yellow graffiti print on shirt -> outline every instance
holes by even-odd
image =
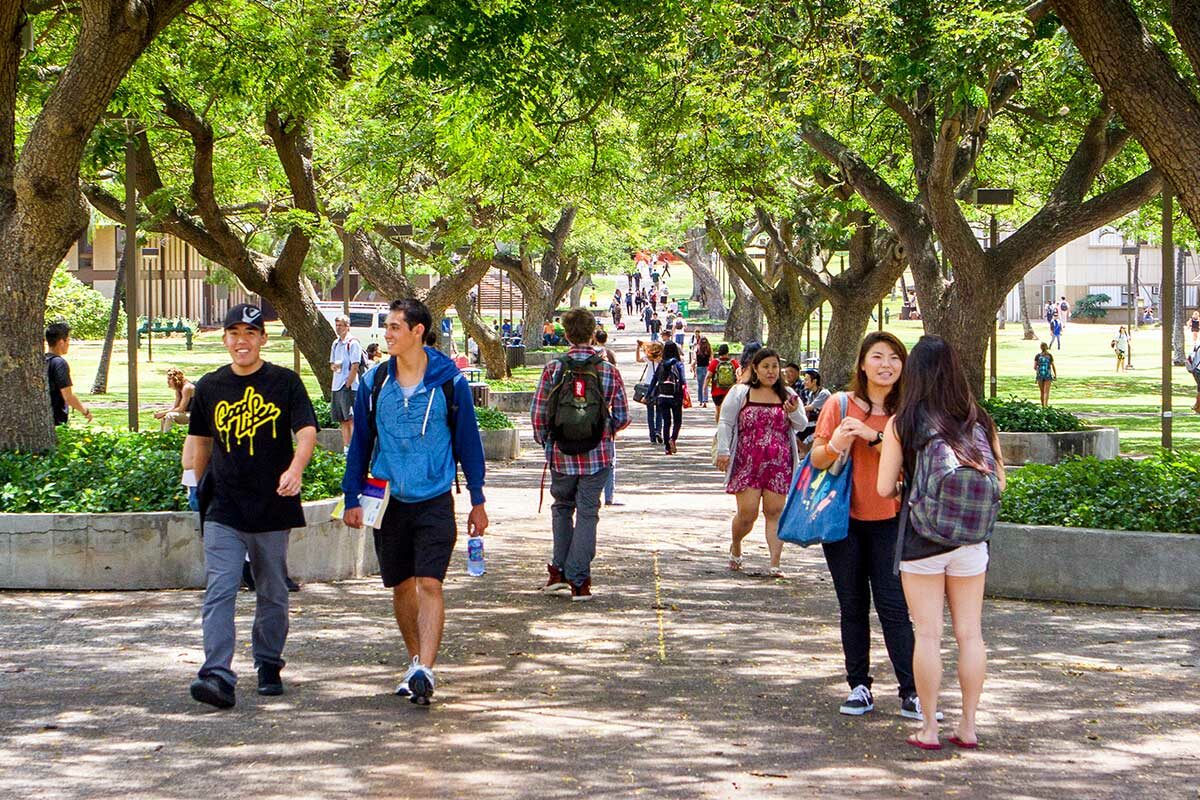
[[[235,440],[239,445],[244,440],[249,440],[249,455],[254,456],[254,435],[259,428],[268,422],[272,423],[271,434],[273,440],[276,436],[275,422],[282,412],[279,406],[266,400],[251,387],[247,387],[242,399],[233,403],[222,401],[217,404],[214,411],[214,426],[224,442],[226,450],[231,450],[231,441]]]

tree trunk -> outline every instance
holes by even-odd
[[[454,304],[465,330],[478,344],[481,359],[486,367],[486,377],[490,379],[501,379],[509,377],[511,373],[507,366],[505,349],[499,336],[489,327],[470,302],[469,296],[463,295]]]
[[[762,340],[763,330],[763,311],[758,301],[731,270],[728,274],[731,287],[734,293],[734,300],[729,310],[724,331],[725,342],[740,343]]]
[[[1152,164],[1161,171],[1175,189],[1189,218],[1200,228],[1200,183],[1194,179],[1200,172],[1200,149],[1196,145],[1196,131],[1200,129],[1200,103],[1193,88],[1146,30],[1129,0],[1055,0],[1050,4],[1094,74],[1105,96],[1145,149]],[[1171,5],[1174,30],[1194,69],[1200,64],[1199,33],[1193,3],[1175,1]]]
[[[569,293],[569,305],[571,308],[580,307],[582,304],[582,294],[584,289],[585,279],[580,279],[571,286]]]
[[[1038,339],[1032,326],[1029,315],[1025,278],[1023,276],[1018,284],[1020,311],[1020,316],[1023,328],[1023,338],[1027,341],[1032,341]]]
[[[0,272],[3,276],[4,301],[0,303],[0,330],[7,333],[0,337],[0,361],[3,365],[4,380],[0,384],[0,449],[39,452],[53,449],[56,440],[48,396],[47,372],[44,359],[44,329],[42,325],[49,279],[28,268],[18,253],[0,249]]]
[[[729,311],[725,305],[720,282],[710,268],[710,252],[706,230],[702,226],[689,229],[685,248],[679,252],[693,273],[694,284],[698,287],[693,294],[699,300],[703,294],[704,306],[709,318],[722,320],[727,318]]]
[[[986,356],[999,302],[996,291],[990,291],[977,281],[962,280],[961,268],[957,267],[960,277],[947,288],[942,305],[932,308],[922,307],[922,317],[926,332],[940,336],[957,350],[971,390],[979,398],[985,397],[985,381],[987,373]]]
[[[103,347],[97,370],[91,390],[92,395],[107,393],[108,379],[112,354],[120,316],[120,310],[123,302],[125,290],[125,260],[123,252],[118,262],[112,303]],[[129,238],[125,240],[127,248]]]
[[[271,280],[259,294],[272,305],[308,363],[317,380],[323,395],[327,399],[331,396],[332,374],[329,364],[329,355],[336,336],[331,326],[318,309],[316,292],[307,278],[301,277],[299,282],[283,280]]]
[[[820,369],[823,385],[832,391],[836,391],[848,388],[851,378],[856,370],[858,351],[876,304],[871,302],[833,303],[825,340],[820,351]]]

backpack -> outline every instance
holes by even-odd
[[[376,418],[376,410],[379,396],[391,368],[392,357],[381,363],[380,368],[376,373],[371,389],[370,400],[368,406],[367,424],[373,438],[378,442],[378,430]],[[454,376],[441,385],[447,409],[447,424],[451,432],[451,439],[452,453],[455,463],[459,461],[455,447],[454,432],[454,419],[458,411],[458,407],[455,401]],[[456,493],[462,493],[457,470],[455,470],[455,481]],[[375,459],[372,454],[371,460]]]
[[[1194,348],[1185,365],[1188,372],[1195,374],[1200,373],[1200,344]]]
[[[716,388],[726,390],[732,387],[736,382],[736,372],[730,359],[718,359],[713,382]]]
[[[940,436],[934,435],[918,450],[911,490],[904,509],[916,533],[936,543],[949,546],[963,546],[987,541],[991,536],[1000,508],[1000,486],[995,472],[987,473],[960,461],[948,443]],[[994,457],[983,427],[976,425],[975,441],[988,461]]]
[[[600,379],[599,365],[604,359],[594,354],[582,361],[566,356],[557,359],[562,366],[558,380],[551,389],[547,399],[547,410],[551,439],[564,455],[580,455],[596,448],[601,442],[608,423],[609,414]]]
[[[1046,354],[1039,353],[1035,358],[1036,364],[1036,380],[1052,380],[1052,375],[1051,366],[1052,362],[1052,358]]]
[[[660,364],[656,378],[656,399],[675,401],[681,399],[682,395],[678,372],[675,366],[679,363],[675,358]]]

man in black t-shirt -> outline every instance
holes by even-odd
[[[243,303],[230,309],[225,318],[223,341],[231,357],[231,363],[197,380],[191,411],[188,441],[196,475],[201,476],[198,495],[202,520],[207,584],[202,616],[205,662],[191,686],[192,698],[222,709],[234,706],[236,675],[231,667],[235,641],[235,604],[247,553],[257,596],[252,641],[259,695],[278,695],[284,693],[280,675],[289,619],[286,561],[289,529],[306,525],[300,501],[301,477],[315,446],[317,428],[312,404],[297,373],[262,360],[259,352],[267,339],[260,309]],[[292,433],[298,442],[293,451]]]
[[[65,358],[70,346],[70,326],[64,322],[54,322],[46,328],[45,334],[48,350],[45,357],[50,405],[55,425],[68,424],[69,408],[74,408],[90,422],[93,418],[91,413],[75,395],[73,391],[69,365]]]

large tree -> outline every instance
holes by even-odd
[[[9,0],[0,5],[0,288],[5,300],[0,305],[0,449],[45,450],[55,446],[53,423],[46,400],[46,373],[41,355],[43,347],[40,319],[52,274],[90,220],[78,187],[80,163],[90,137],[123,77],[154,39],[192,0],[89,0],[77,5]],[[40,31],[38,49],[23,60],[22,31],[28,25]]]

